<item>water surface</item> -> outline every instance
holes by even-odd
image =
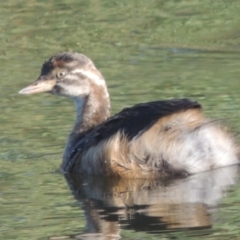
[[[88,179],[81,179],[77,176],[64,176],[58,171],[65,142],[75,117],[72,103],[66,99],[48,95],[20,96],[16,92],[37,78],[43,61],[59,51],[68,50],[81,52],[89,56],[96,64],[106,78],[110,91],[113,113],[139,102],[163,99],[188,97],[201,102],[208,117],[222,120],[237,133],[240,131],[239,119],[240,115],[239,79],[240,73],[240,2],[236,0],[222,1],[175,0],[170,1],[118,0],[70,0],[48,1],[21,0],[2,2],[0,10],[1,87],[0,146],[0,233],[1,239],[57,239],[62,238],[105,239],[158,239],[162,237],[166,239],[227,239],[238,239],[240,224],[239,210],[240,206],[239,178],[236,167],[207,175],[203,174],[189,178],[168,182],[150,182],[136,179],[132,182],[112,180],[109,186],[104,180]]]

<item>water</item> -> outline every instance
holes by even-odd
[[[1,83],[0,150],[0,239],[60,239],[64,238],[99,239],[146,239],[237,239],[240,232],[240,221],[239,212],[240,204],[239,179],[236,167],[219,170],[212,173],[204,173],[185,179],[167,182],[138,180],[105,181],[100,179],[81,179],[76,176],[64,176],[59,173],[62,152],[74,119],[74,113],[72,103],[66,99],[48,95],[20,96],[16,92],[38,77],[41,64],[52,55],[59,51],[68,50],[83,52],[94,61],[107,80],[112,102],[112,114],[133,103],[176,97],[189,97],[201,102],[207,117],[221,119],[236,132],[240,131],[239,119],[240,115],[239,79],[240,73],[240,14],[240,2],[236,0],[226,1],[186,1],[104,0],[79,1],[75,0],[44,1],[3,1],[0,9]]]

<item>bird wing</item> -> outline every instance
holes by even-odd
[[[197,102],[186,99],[174,99],[170,100],[167,100],[150,102],[138,104],[132,107],[124,109],[115,115],[111,117],[98,126],[83,133],[79,135],[79,139],[73,151],[69,157],[71,159],[77,152],[78,154],[85,149],[98,144],[101,140],[106,140],[115,134],[120,131],[129,141],[133,138],[140,135],[144,132],[148,130],[151,126],[161,118],[176,113],[184,111],[191,109],[201,109],[201,105]]]

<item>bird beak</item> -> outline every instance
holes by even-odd
[[[19,91],[19,94],[32,94],[46,92],[50,92],[52,90],[56,83],[56,79],[46,80],[39,79],[37,80],[28,86],[24,88]]]

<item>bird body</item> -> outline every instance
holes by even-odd
[[[199,104],[188,99],[176,99],[143,103],[125,109],[110,118],[110,101],[105,80],[91,60],[84,55],[77,53],[64,52],[54,56],[44,63],[42,69],[40,77],[30,85],[19,92],[23,94],[30,94],[40,92],[46,92],[71,98],[75,103],[77,115],[75,124],[68,140],[63,159],[62,168],[63,172],[76,172],[82,174],[114,177],[137,178],[151,178],[175,176],[183,176],[238,163],[239,159],[239,150],[234,138],[226,129],[217,122],[205,118]]]

